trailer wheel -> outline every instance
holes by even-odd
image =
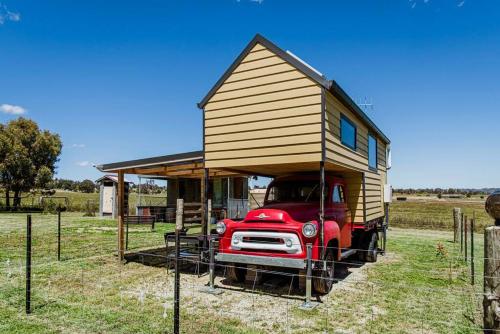
[[[246,268],[243,268],[241,264],[230,263],[226,268],[227,268],[226,273],[228,279],[232,282],[236,282],[240,283],[245,281],[246,273],[247,272]]]
[[[333,286],[334,272],[334,262],[335,258],[332,250],[328,250],[325,258],[326,264],[326,269],[321,269],[313,272],[313,277],[312,281],[314,290],[320,294],[328,294]]]
[[[365,261],[368,262],[375,262],[377,261],[378,253],[378,233],[374,231],[375,232],[372,232],[368,239],[369,242],[365,256]]]

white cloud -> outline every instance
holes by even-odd
[[[0,3],[0,25],[2,25],[7,21],[18,22],[22,19],[20,13],[16,12],[9,11],[9,10],[5,4]]]
[[[457,4],[457,7],[462,7],[465,3],[465,1],[461,1],[461,2]]]
[[[88,161],[80,161],[75,164],[81,167],[87,167],[91,165],[92,164]]]
[[[249,1],[254,2],[260,5],[261,4],[262,4],[264,0],[251,0]]]
[[[7,114],[18,115],[20,115],[26,113],[27,110],[24,108],[20,106],[13,105],[7,104],[1,104],[0,107],[0,111]]]
[[[70,147],[75,148],[84,148],[87,146],[84,144],[72,144],[72,146]]]

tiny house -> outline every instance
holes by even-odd
[[[253,175],[262,175],[272,177],[294,173],[317,171],[334,173],[348,180],[347,200],[353,223],[364,224],[368,222],[381,221],[385,215],[385,203],[390,201],[390,188],[387,181],[387,171],[390,167],[390,140],[334,80],[329,80],[320,72],[289,51],[285,51],[258,34],[241,53],[199,104],[203,112],[204,124],[204,154],[205,168],[225,170]]]

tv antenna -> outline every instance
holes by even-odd
[[[358,106],[366,111],[369,110],[373,111],[374,109],[374,105],[371,100],[370,100],[366,97],[365,97],[363,102],[359,103],[358,102]]]

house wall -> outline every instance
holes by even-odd
[[[366,200],[366,215],[367,221],[384,216],[383,187],[387,180],[386,169],[386,146],[382,140],[372,133],[377,139],[377,170],[371,170],[368,165],[368,138],[369,130],[360,119],[356,116],[332,94],[326,90],[325,95],[325,105],[326,109],[325,122],[325,138],[326,160],[337,165],[358,171],[358,173],[349,173],[345,176],[348,182],[348,192],[347,196],[353,221],[357,223],[364,223],[363,200],[362,173],[365,172]],[[340,123],[341,113],[351,120],[355,125],[357,130],[356,143],[356,149],[354,150],[341,143]]]
[[[247,166],[280,163],[289,163],[312,162],[321,160],[321,89],[317,84],[261,44],[257,44],[241,62],[204,107],[205,125],[205,158],[206,168]]]

